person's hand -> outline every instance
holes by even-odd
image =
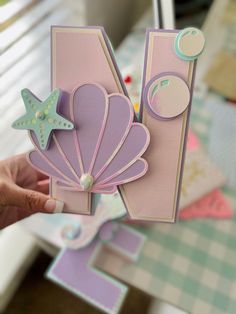
[[[39,212],[48,213],[61,212],[63,208],[63,202],[50,198],[48,194],[49,184],[48,177],[32,168],[27,161],[25,154],[21,154],[2,161],[0,161],[0,229],[29,216],[34,213]]]

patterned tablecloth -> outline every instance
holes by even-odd
[[[137,264],[129,264],[122,259],[105,250],[98,258],[96,265],[116,277],[141,289],[147,293],[183,309],[188,312],[197,314],[202,313],[207,314],[236,313],[236,216],[231,220],[197,220],[173,224],[154,224],[147,227],[135,227],[148,237]],[[137,30],[124,42],[117,55],[119,65],[122,67],[136,64],[138,68],[142,62],[144,35]],[[210,129],[214,118],[211,114],[204,102],[194,99],[191,120],[191,126],[207,149],[209,142]],[[230,202],[234,209],[236,209],[236,193],[234,189],[225,187],[222,192]]]

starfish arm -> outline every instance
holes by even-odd
[[[42,102],[26,88],[21,91],[26,110],[26,114],[21,117],[14,122],[12,126],[17,129],[27,129],[33,131],[37,139],[37,143],[34,144],[41,147],[39,148],[43,150],[47,149],[49,138],[53,130],[61,129],[62,130],[71,130],[75,127],[72,122],[64,118],[57,113],[57,106],[61,95],[61,91],[59,89],[55,89],[46,100]]]
[[[70,130],[74,129],[74,124],[70,121],[66,119],[60,115],[56,113],[55,117],[56,121],[56,124],[55,122],[54,127],[55,129]]]
[[[61,96],[61,92],[60,89],[55,89],[43,103],[44,109],[50,111],[50,109],[55,107],[56,108],[58,103]]]
[[[48,141],[51,133],[52,131],[52,129],[48,127],[44,124],[43,128],[41,123],[35,131],[36,136],[40,147],[43,151],[44,150],[46,149],[48,145]]]
[[[26,113],[26,114],[22,116],[13,122],[12,127],[16,129],[34,129],[34,125],[36,122],[36,120],[33,114],[29,113]]]
[[[23,89],[21,92],[21,95],[24,102],[25,107],[27,112],[33,112],[35,113],[37,111],[38,107],[41,103],[41,102],[31,91],[27,89]]]
[[[45,108],[44,112],[47,116],[47,120],[51,127],[54,129],[70,130],[74,128],[74,126],[72,122],[66,119],[57,113],[57,104],[59,100],[60,96],[61,93],[59,89],[55,89],[45,102],[43,103],[45,104],[44,107]],[[52,95],[51,99],[50,97]]]

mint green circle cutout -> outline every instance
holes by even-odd
[[[178,33],[175,39],[174,46],[175,51],[179,58],[186,61],[192,61],[198,58],[199,56],[202,52],[204,48],[205,44],[205,40],[202,31],[194,27],[189,27],[184,29]],[[187,55],[182,52],[180,46],[181,39],[189,32],[191,33],[195,32],[197,34],[200,32],[204,40],[203,43],[202,47],[196,55],[190,56]],[[194,36],[196,34],[191,34]]]

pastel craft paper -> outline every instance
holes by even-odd
[[[96,258],[102,249],[102,244],[101,239],[97,238],[85,248],[78,250],[65,249],[59,254],[47,273],[47,277],[85,300],[95,306],[109,314],[118,313],[126,295],[127,291],[127,287],[109,276],[98,270],[95,266]],[[116,252],[128,258],[132,261],[136,261],[140,251],[144,243],[145,237],[139,233],[126,226],[119,225],[112,237],[103,243]],[[113,223],[108,223],[102,227],[104,232],[109,234],[112,229],[114,230]]]
[[[207,218],[224,219],[228,219],[233,217],[233,210],[230,205],[228,201],[225,198],[222,193],[219,189],[216,189],[209,193],[199,200],[188,206],[182,209],[179,214],[179,219],[182,220],[186,220],[200,218]]]
[[[28,155],[29,162],[40,171],[50,176],[51,180],[50,192],[53,197],[65,201],[64,211],[69,213],[92,214],[92,197],[94,193],[114,193],[118,188],[128,212],[132,219],[156,221],[174,221],[179,201],[185,146],[193,83],[195,61],[204,48],[204,38],[201,32],[193,27],[177,32],[150,30],[147,34],[147,44],[141,106],[141,117],[144,123],[138,123],[114,59],[109,42],[103,29],[98,27],[78,28],[77,27],[52,27],[52,89],[55,89],[46,101],[40,103],[31,93],[25,109],[33,114],[29,121],[23,121],[23,126],[30,130],[29,134],[36,149]],[[35,127],[29,127],[34,120]],[[146,155],[148,163],[141,155]],[[151,146],[148,148],[151,134]],[[18,127],[17,120],[14,125]]]
[[[146,149],[149,143],[149,132],[145,126],[134,121],[135,117],[132,105],[128,98],[117,68],[104,30],[98,27],[90,28],[52,27],[52,88],[59,87],[63,92],[62,98],[57,111],[73,123],[75,128],[70,132],[54,132],[48,150],[41,151],[33,134],[31,133],[32,141],[37,149],[29,154],[29,162],[41,171],[51,176],[51,196],[65,201],[64,211],[72,213],[91,214],[91,193],[114,193],[117,185],[137,179],[147,172],[147,162],[140,157]]]
[[[89,204],[91,203],[91,193],[113,193],[117,190],[117,185],[135,180],[146,173],[148,167],[146,161],[140,157],[146,149],[149,143],[149,133],[145,126],[139,123],[134,123],[134,113],[132,105],[126,96],[116,93],[108,95],[105,89],[101,86],[97,84],[83,84],[74,90],[70,98],[70,103],[62,102],[60,103],[69,110],[69,114],[63,114],[74,124],[74,129],[69,132],[62,130],[53,134],[48,150],[41,150],[33,134],[31,136],[36,149],[29,154],[29,161],[43,172],[48,174],[56,180],[56,187],[52,186],[52,196],[56,195],[60,199],[64,199],[63,194],[69,191],[73,196],[73,192],[80,196],[79,192],[83,193],[83,199],[76,198],[79,205],[86,196]],[[70,200],[66,199],[66,212],[72,212],[75,207],[75,200],[71,198],[72,203],[71,208],[67,205]],[[91,205],[86,208],[91,212]]]
[[[193,34],[192,28],[180,32],[176,31],[157,30],[153,29],[147,31],[145,59],[145,64],[143,74],[143,82],[141,108],[141,115],[143,124],[149,129],[151,141],[147,150],[144,154],[144,158],[147,160],[149,168],[147,174],[135,182],[125,184],[120,187],[121,193],[130,215],[132,219],[136,219],[169,222],[174,222],[176,218],[176,214],[179,202],[183,170],[185,149],[187,136],[195,69],[196,65],[196,59],[201,52],[204,46],[204,39],[198,30]]]

